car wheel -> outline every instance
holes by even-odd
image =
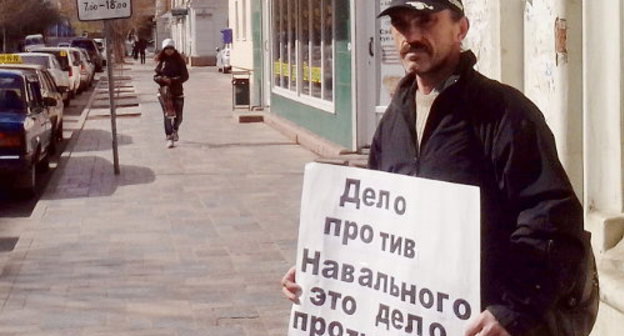
[[[57,150],[56,142],[57,132],[57,122],[59,122],[56,119],[52,120],[52,137],[51,137],[47,152],[50,154],[55,154]]]
[[[57,128],[55,139],[57,142],[61,143],[63,140],[64,139],[63,134],[64,129],[63,122],[62,120],[61,120]]]
[[[36,171],[43,172],[47,172],[49,169],[50,171],[50,157],[51,156],[47,155],[38,163],[37,164]]]
[[[31,165],[28,169],[20,174],[17,179],[17,183],[16,188],[20,196],[28,197],[32,197],[35,193],[36,183],[36,171],[35,167]]]

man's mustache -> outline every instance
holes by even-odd
[[[416,42],[412,43],[404,43],[401,47],[400,54],[404,55],[410,52],[424,52],[429,53],[430,51],[430,47],[425,44],[419,42]]]

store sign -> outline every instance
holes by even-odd
[[[76,0],[78,15],[78,19],[81,21],[91,21],[113,19],[128,18],[132,16],[132,0]]]

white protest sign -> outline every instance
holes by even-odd
[[[89,21],[111,19],[128,18],[132,16],[132,4],[131,0],[76,0],[79,21]]]
[[[454,336],[463,335],[468,321],[480,313],[480,213],[478,188],[362,169],[311,163],[306,166],[304,179],[296,267],[296,281],[302,288],[300,303],[293,306],[289,328],[289,336],[362,336],[387,335]]]

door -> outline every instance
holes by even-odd
[[[391,35],[389,18],[385,17],[377,19],[377,14],[390,5],[390,0],[380,1],[355,1],[356,25],[356,76],[355,80],[357,92],[354,103],[356,107],[357,129],[357,147],[362,148],[370,145],[376,127],[391,99],[395,86],[405,73]]]
[[[271,106],[271,86],[272,82],[271,65],[272,56],[271,49],[271,24],[272,20],[271,11],[271,0],[263,0],[262,12],[262,32],[263,30],[262,39],[262,45],[264,58],[263,61],[263,72],[261,90],[262,100],[263,98],[262,104],[266,107]]]

